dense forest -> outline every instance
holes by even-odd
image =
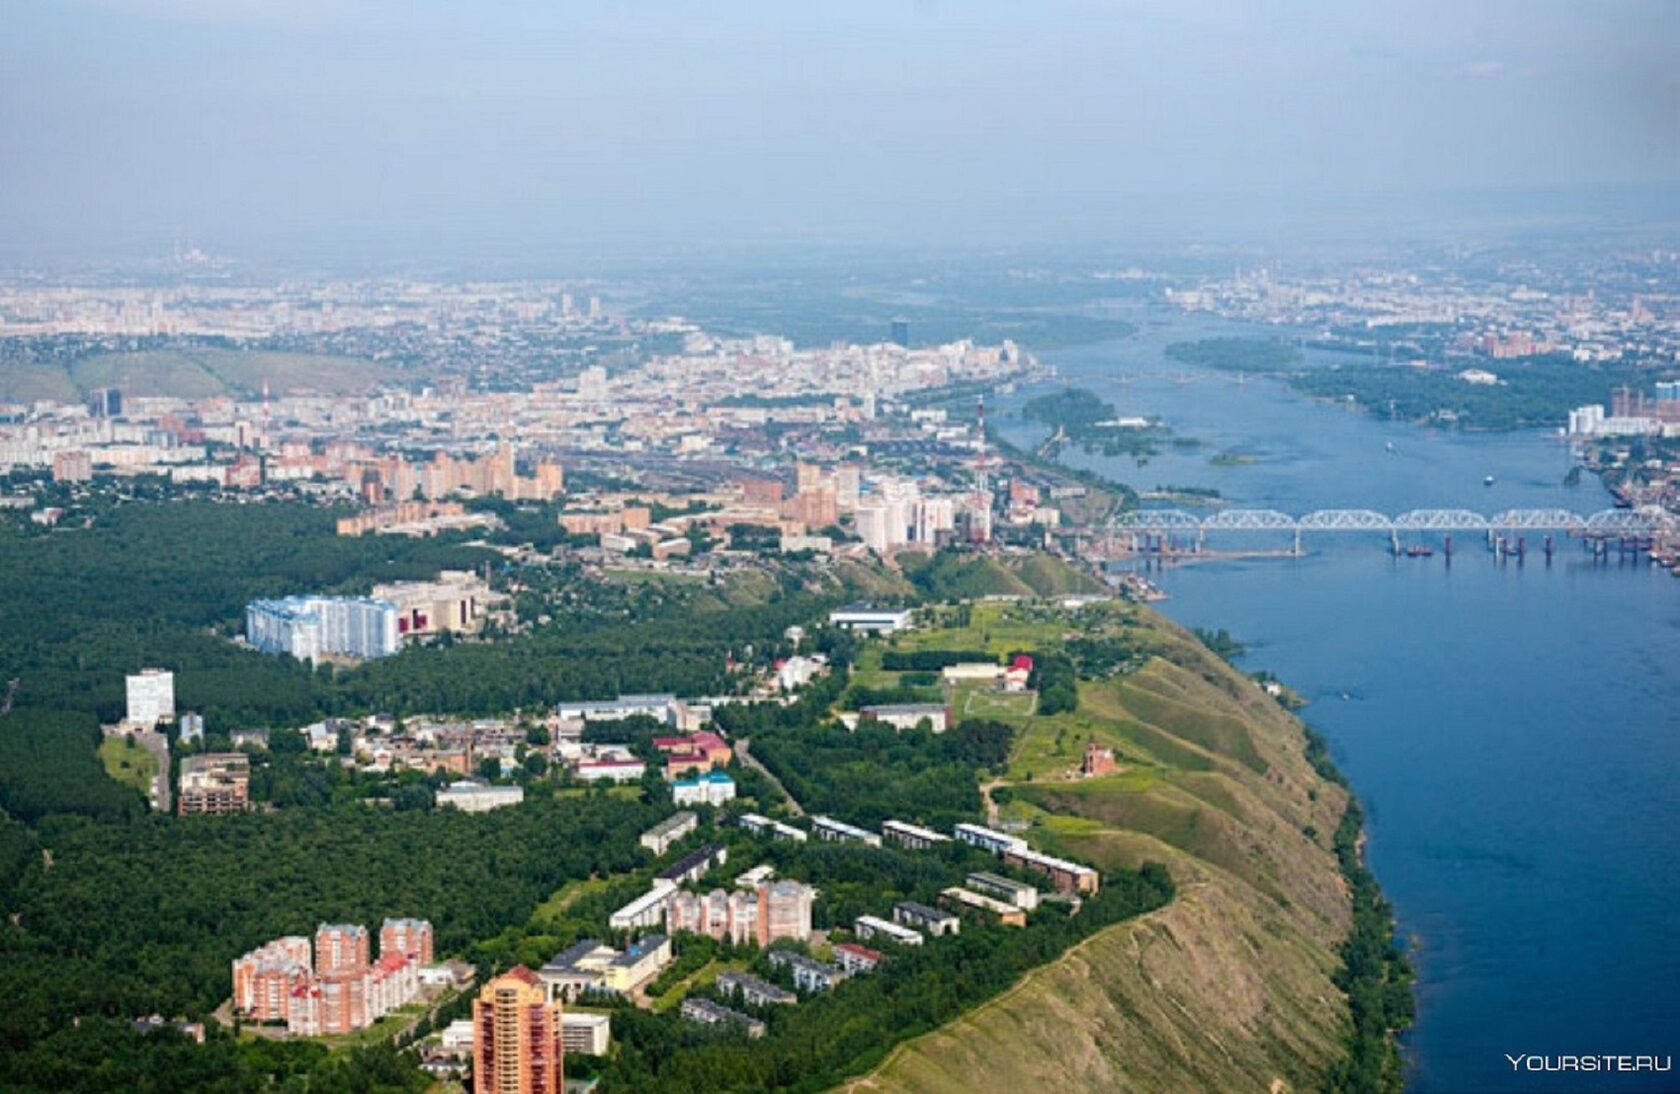
[[[921,729],[901,731],[865,722],[852,732],[831,724],[816,725],[789,732],[756,734],[752,739],[752,753],[774,771],[795,800],[812,812],[832,814],[851,823],[873,828],[890,818],[943,827],[975,817],[982,809],[975,770],[1002,763],[1007,756],[1011,729],[1000,723],[970,720],[940,735]]]
[[[386,916],[422,916],[434,922],[439,952],[454,952],[527,916],[531,907],[567,880],[631,868],[642,858],[635,836],[669,810],[601,795],[556,802],[539,796],[518,808],[478,814],[385,811],[360,807],[199,818],[148,817],[118,826],[67,816],[47,818],[38,836],[51,851],[51,866],[35,861],[6,897],[11,918],[0,930],[0,989],[9,1003],[0,1022],[0,1043],[19,1050],[75,1015],[206,1014],[228,993],[228,962],[253,946],[284,933],[309,933],[323,920],[375,924]]]
[[[1455,371],[1429,370],[1402,366],[1366,364],[1303,371],[1290,376],[1290,384],[1303,393],[1324,399],[1349,399],[1378,415],[1407,421],[1424,421],[1475,429],[1506,429],[1564,425],[1570,410],[1586,404],[1609,404],[1612,389],[1625,383],[1641,389],[1651,376],[1628,365],[1587,365],[1566,356],[1485,362],[1480,366],[1498,375],[1498,384],[1472,384],[1458,378]]]
[[[228,640],[242,631],[244,605],[253,598],[309,591],[365,593],[376,581],[433,577],[440,568],[474,566],[487,552],[444,540],[335,536],[332,511],[299,506],[233,506],[191,501],[118,507],[86,529],[40,537],[0,525],[0,679],[18,678],[16,707],[83,711],[107,723],[122,717],[124,675],[146,665],[175,670],[178,707],[202,712],[212,732],[246,725],[303,724],[319,716],[372,711],[490,713],[635,690],[667,690],[698,694],[729,690],[724,661],[749,645],[772,650],[789,624],[807,621],[832,601],[787,580],[763,602],[735,605],[713,598],[703,605],[682,597],[646,598],[605,611],[578,611],[550,626],[499,644],[458,644],[417,648],[351,669],[318,668],[242,648]]]
[[[1159,452],[1163,446],[1196,447],[1198,442],[1190,438],[1175,436],[1171,429],[1157,420],[1138,425],[1120,423],[1115,407],[1088,389],[1068,387],[1061,392],[1037,396],[1022,407],[1022,416],[1052,428],[1051,449],[1063,439],[1077,444],[1086,451],[1111,457],[1129,455],[1142,460]]]
[[[1163,353],[1170,359],[1194,366],[1235,372],[1254,373],[1282,372],[1299,366],[1303,355],[1293,343],[1280,339],[1240,338],[1214,338],[1190,342],[1181,342],[1168,345]]]

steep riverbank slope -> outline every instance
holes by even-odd
[[[1348,1000],[1332,979],[1340,964],[1336,949],[1350,929],[1349,893],[1330,842],[1347,803],[1346,793],[1314,770],[1302,725],[1252,682],[1218,659],[1186,632],[1146,609],[1128,609],[1125,633],[1145,652],[1136,672],[1081,682],[1077,711],[1018,719],[1023,728],[1007,777],[992,791],[1003,818],[1033,822],[1034,842],[1106,868],[1164,860],[1180,887],[1176,900],[1156,913],[1109,928],[1025,978],[1010,992],[932,1034],[908,1042],[852,1089],[884,1091],[1028,1090],[1316,1090],[1343,1057],[1350,1024]],[[1081,779],[1076,771],[1088,741],[1113,749],[1121,767],[1116,773]]]

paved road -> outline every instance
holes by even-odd
[[[735,742],[736,753],[745,765],[763,774],[788,802],[793,816],[805,816],[805,810],[791,795],[775,774],[750,754],[750,738],[742,738]]]
[[[154,777],[151,797],[158,811],[165,814],[171,813],[170,755],[168,739],[162,732],[151,731],[133,734],[136,743],[149,750],[158,763],[158,775]]]

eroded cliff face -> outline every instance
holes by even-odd
[[[1005,815],[1034,821],[1033,842],[1105,868],[1165,861],[1180,889],[1172,904],[1152,914],[1109,928],[1024,978],[1012,991],[933,1033],[907,1043],[853,1089],[886,1091],[1313,1090],[1341,1055],[1349,1020],[1346,999],[1330,979],[1339,963],[1334,950],[1350,928],[1348,895],[1329,844],[1347,797],[1307,763],[1302,725],[1247,679],[1208,652],[1190,635],[1150,612],[1137,619],[1158,654],[1132,676],[1082,684],[1079,713],[1027,723],[1009,774]],[[1065,777],[1087,739],[1115,747],[1122,771],[1092,780]]]

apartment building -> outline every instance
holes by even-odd
[[[185,757],[181,762],[178,784],[177,806],[179,814],[225,814],[243,811],[249,807],[250,762],[246,753],[207,753]]]

